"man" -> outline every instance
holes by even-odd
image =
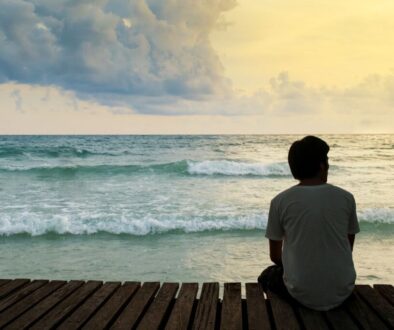
[[[262,272],[258,279],[264,291],[270,290],[281,296],[300,303],[307,307],[317,310],[329,310],[341,304],[353,291],[356,275],[352,257],[352,253],[355,236],[359,231],[355,201],[352,194],[338,187],[327,183],[329,146],[322,140],[313,136],[308,136],[298,141],[295,141],[289,149],[288,160],[291,171],[295,179],[300,183],[278,194],[271,202],[267,227],[265,236],[269,239],[270,257],[275,264]]]

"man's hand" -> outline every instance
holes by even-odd
[[[270,238],[269,242],[270,256],[271,261],[275,263],[276,265],[281,266],[282,266],[282,245],[283,241],[282,240],[278,241],[272,240]]]

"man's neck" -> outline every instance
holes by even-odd
[[[325,181],[320,178],[307,178],[309,179],[304,179],[300,180],[300,181],[299,185],[306,186],[321,185],[326,183],[326,181]]]

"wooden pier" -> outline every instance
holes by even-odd
[[[264,295],[257,283],[245,283],[245,299],[241,295],[241,283],[224,283],[223,298],[219,297],[219,283],[204,283],[199,295],[197,283],[171,283],[147,282],[143,283],[135,282],[64,281],[32,280],[24,279],[0,280],[0,329],[95,329],[226,329],[374,329],[394,329],[394,289],[392,285],[358,285],[350,298],[340,307],[327,312],[318,312],[299,306],[292,306],[274,294]]]

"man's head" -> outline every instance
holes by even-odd
[[[292,174],[295,179],[302,180],[315,178],[323,175],[322,181],[326,182],[327,178],[328,163],[328,159],[327,155],[330,149],[327,143],[321,139],[314,136],[307,136],[302,139],[295,141],[290,147],[288,155],[288,161]]]

